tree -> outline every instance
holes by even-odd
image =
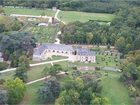
[[[115,43],[115,45],[118,50],[119,51],[123,53],[125,52],[125,44],[126,46],[124,37],[120,37]]]
[[[54,65],[50,67],[51,68],[45,67],[46,68],[42,71],[44,71],[44,73],[49,75],[54,76],[59,73],[59,72],[63,70],[64,69],[60,66],[62,65],[56,64],[54,64]]]
[[[3,13],[4,13],[3,7],[2,9],[0,6],[0,14]]]
[[[16,79],[18,77],[20,79],[24,82],[27,82],[27,68],[26,67],[21,65],[20,67],[17,67],[16,72],[14,76]]]
[[[11,28],[12,30],[17,31],[21,29],[23,25],[23,24],[16,19],[17,20],[14,20],[12,25]]]
[[[16,79],[17,77],[22,80],[24,81],[22,82],[27,82],[27,71],[29,68],[29,62],[28,58],[24,55],[22,55],[19,59],[19,64],[16,70],[15,77]]]
[[[4,35],[1,35],[0,41],[1,49],[1,50],[3,54],[4,60],[10,60],[12,65],[10,66],[16,67],[18,66],[18,62],[19,58],[21,55],[25,55],[29,58],[32,58],[33,52],[33,50],[36,45],[36,43],[35,45],[36,41],[34,37],[31,37],[33,36],[29,33],[24,33],[14,32],[12,33],[11,33],[7,35],[8,34]]]
[[[72,89],[66,91],[62,91],[59,97],[55,102],[55,105],[76,105],[80,104],[79,101],[79,96],[80,96],[78,92]]]
[[[14,105],[20,102],[22,99],[24,95],[25,89],[26,91],[26,87],[25,84],[22,82],[23,81],[17,78],[14,80],[8,80],[5,82],[5,86],[8,93],[8,104],[10,105]]]
[[[8,64],[4,62],[0,62],[0,71],[6,69],[8,66]]]
[[[134,80],[137,80],[138,78],[138,74],[136,66],[134,63],[130,63],[127,65],[127,69],[129,73],[130,73]]]
[[[0,24],[0,33],[1,33],[7,30],[6,29],[6,28],[4,24]]]
[[[8,100],[7,91],[5,90],[0,90],[0,105],[7,105]]]
[[[106,98],[95,97],[91,102],[91,105],[110,105],[109,102],[110,101]]]
[[[136,39],[135,40],[133,45],[135,50],[136,50],[140,49],[140,37]]]
[[[50,79],[49,77],[39,89],[38,92],[39,101],[40,99],[42,103],[50,103],[54,102],[55,99],[59,96],[60,90],[60,84],[55,77],[50,77]]]
[[[87,32],[86,37],[87,44],[90,44],[93,38],[93,34],[92,33],[88,33]]]
[[[29,65],[29,57],[28,59],[26,55],[23,55],[19,57],[19,61],[18,66],[25,66],[28,70],[30,66]]]

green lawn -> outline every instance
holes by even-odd
[[[43,73],[43,69],[47,66],[49,67],[52,65],[50,64],[44,64],[46,65],[34,66],[36,67],[31,67],[30,70],[29,69],[27,73],[28,77],[28,81],[31,81],[42,78],[43,77],[44,77]],[[5,72],[7,73],[0,74],[0,79],[5,79],[6,80],[15,78],[14,77],[15,71],[11,71],[9,72]],[[56,64],[61,64],[63,67],[64,68],[68,67],[67,66],[67,62],[59,62]],[[54,58],[55,60],[61,58],[59,56],[57,57],[55,56]]]
[[[27,73],[28,77],[28,81],[30,81],[34,80],[39,79],[42,77],[43,77],[43,73],[42,72],[45,67],[46,66],[48,66],[47,65],[43,65],[39,66],[31,67],[30,71],[29,69]],[[15,78],[14,77],[15,71],[9,71],[11,72],[7,72],[0,75],[0,79],[5,79],[6,80]],[[49,63],[48,65],[49,66]]]
[[[118,73],[112,72],[108,72],[108,76],[104,77],[103,76],[102,83],[103,88],[102,92],[102,96],[106,97],[110,100],[111,104],[112,105],[132,105],[130,98],[128,94],[128,90],[127,89],[119,80],[119,78],[120,74]]]
[[[43,13],[48,16],[54,16],[55,14],[55,12],[50,9],[43,9],[45,10],[41,9],[37,9],[33,8],[32,9],[26,8],[20,8],[8,7],[4,7],[4,9],[5,13],[9,15],[12,14],[18,14],[31,15],[41,15]]]
[[[44,81],[39,81],[41,82],[37,82],[33,84],[29,85],[27,85],[27,86],[26,90],[27,88],[25,95],[25,96],[22,102],[21,101],[21,105],[39,105],[40,103],[37,97],[37,92],[40,86],[43,82]]]
[[[63,21],[67,23],[75,21],[78,21],[85,22],[89,20],[93,20],[108,21],[112,21],[112,19],[116,16],[112,14],[98,13],[91,13],[83,12],[69,11],[60,11],[60,14],[59,12],[58,17],[62,19]]]

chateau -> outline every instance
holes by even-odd
[[[96,59],[95,52],[88,50],[90,49],[80,48],[74,48],[70,45],[58,44],[43,44],[34,49],[33,60],[34,61],[40,61],[45,60],[49,58],[52,58],[53,55],[60,56],[68,57],[69,61],[71,62],[75,62],[77,61],[87,63],[91,63],[89,62],[95,63],[96,61]]]

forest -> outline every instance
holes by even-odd
[[[77,22],[70,23],[62,28],[62,30],[63,34],[60,37],[64,43],[71,44],[85,44],[104,45],[112,45],[117,47],[118,51],[124,54],[128,53],[129,51],[136,50],[140,49],[140,35],[140,8],[138,7],[134,7],[130,9],[120,10],[117,14],[114,20],[112,21],[110,25],[106,24],[104,25],[98,23],[100,22],[92,21],[92,20],[85,23]]]
[[[116,13],[114,12],[121,10],[119,9],[124,9],[128,7],[138,6],[140,5],[140,1],[138,0],[131,0],[133,1],[127,0],[0,0],[0,5],[5,6],[16,6],[14,7],[18,6],[22,7],[37,8],[42,8],[40,9],[49,8],[53,8],[51,7],[55,6],[61,9],[61,10],[65,10],[82,11],[86,12],[109,13]]]

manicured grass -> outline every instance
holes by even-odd
[[[27,88],[25,95],[25,96],[22,102],[21,101],[21,105],[39,105],[40,103],[37,96],[37,92],[40,86],[41,84],[42,86],[43,81],[40,81],[35,83],[34,84],[28,85],[27,86],[26,90]]]
[[[43,70],[46,66],[50,66],[48,65],[40,65],[42,66],[37,66],[30,68],[32,69],[27,72],[28,77],[28,81],[31,81],[42,78],[43,76],[44,78],[43,74]]]
[[[55,37],[58,31],[58,28],[56,27],[50,27],[52,26],[44,27],[35,26],[33,27],[28,27],[25,31],[29,32],[27,31],[32,32],[33,36],[36,38],[39,43],[51,43],[55,42]]]
[[[112,14],[98,13],[91,13],[83,12],[69,11],[60,11],[60,13],[58,15],[59,18],[63,21],[67,23],[75,21],[79,21],[84,22],[91,20],[95,20],[106,21],[112,21],[112,19],[116,16]]]
[[[42,10],[44,9],[40,9],[32,8],[33,9],[25,8],[20,8],[8,7],[4,7],[4,9],[5,13],[9,15],[12,14],[18,14],[31,15],[41,15],[43,13],[48,16],[54,16],[55,12],[50,9],[46,9]]]
[[[106,97],[110,100],[110,104],[113,105],[132,105],[130,98],[128,94],[128,90],[127,89],[119,80],[119,78],[120,74],[118,73],[112,72],[108,72],[108,76],[103,77],[101,82],[103,87],[102,94],[102,96]]]
[[[28,77],[28,81],[36,80],[37,79],[41,79],[39,78],[43,77],[43,73],[42,72],[43,70],[47,65],[43,65],[39,66],[31,67],[30,70],[29,69],[27,73]],[[15,78],[14,77],[15,71],[9,71],[11,72],[7,72],[0,75],[0,79],[5,79],[6,80]],[[49,66],[49,63],[48,65]]]
[[[28,81],[31,81],[42,78],[43,76],[44,78],[43,71],[46,66],[50,67],[52,65],[50,64],[44,64],[46,65],[34,66],[36,67],[31,67],[30,70],[29,69],[27,73],[28,77]],[[0,75],[0,79],[5,79],[6,80],[15,78],[14,77],[15,71],[9,71],[11,72],[7,72]],[[67,67],[67,62],[59,62],[56,64],[62,64],[62,67],[65,68]],[[55,60],[61,58],[59,57],[57,58],[56,56],[56,58],[54,57]]]

